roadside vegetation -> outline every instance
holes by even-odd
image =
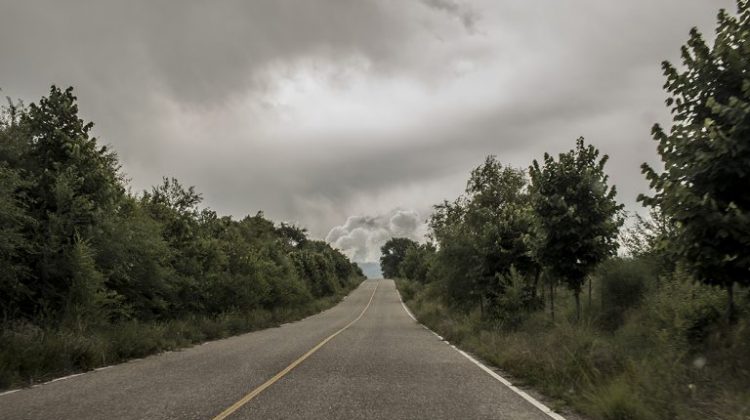
[[[750,5],[739,0],[737,16],[720,11],[714,45],[708,46],[696,29],[683,50],[683,67],[663,64],[673,121],[668,131],[657,125],[652,130],[664,168],[642,167],[653,191],[638,198],[649,210],[649,217],[631,216],[629,223],[605,172],[607,157],[580,138],[571,151],[533,162],[527,170],[504,166],[492,155],[471,173],[464,196],[436,206],[430,220],[430,244],[421,244],[399,237],[384,245],[382,264],[385,277],[395,278],[403,298],[420,321],[447,338],[556,400],[596,419],[749,419],[750,415],[750,188],[750,31]]]
[[[324,242],[309,239],[304,229],[283,223],[278,226],[259,213],[236,220],[200,206],[201,194],[170,177],[157,186],[141,193],[130,193],[115,154],[89,135],[93,125],[80,119],[73,90],[52,87],[48,96],[27,107],[9,100],[0,117],[0,346],[0,388],[25,385],[48,378],[278,324],[306,316],[331,306],[365,278],[358,266]]]

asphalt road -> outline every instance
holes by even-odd
[[[412,319],[403,307],[393,282],[389,280],[368,280],[335,307],[301,321],[197,346],[181,351],[166,353],[0,396],[0,419],[210,419],[223,414],[229,419],[518,419],[550,420],[549,416]]]

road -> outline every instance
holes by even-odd
[[[335,307],[301,321],[204,344],[180,351],[165,353],[0,396],[0,419],[210,419],[214,418],[245,419],[518,419],[547,420],[551,417],[412,319],[403,306],[393,281],[387,280],[367,280]]]

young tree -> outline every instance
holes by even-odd
[[[599,159],[599,151],[591,145],[585,146],[583,138],[578,138],[575,149],[559,155],[558,160],[545,153],[543,167],[535,160],[530,168],[532,203],[535,214],[538,235],[535,252],[540,263],[567,285],[574,292],[577,318],[580,319],[580,293],[586,277],[596,265],[616,252],[618,231],[623,222],[621,211],[623,207],[615,201],[616,188],[607,186],[608,177],[604,172],[604,167],[608,159],[606,155]]]
[[[713,47],[708,46],[696,28],[692,30],[687,45],[682,47],[683,70],[679,71],[668,62],[664,62],[665,88],[670,97],[665,101],[673,113],[673,126],[668,133],[657,124],[652,131],[655,140],[659,142],[658,151],[664,164],[664,172],[658,173],[646,163],[641,167],[655,192],[653,196],[640,195],[639,199],[647,206],[660,207],[673,223],[674,229],[671,247],[698,281],[726,288],[728,297],[727,316],[730,320],[734,317],[733,287],[735,283],[750,284],[750,255],[747,251],[750,237],[750,152],[750,3],[738,0],[738,16],[731,16],[724,10],[720,10]]]

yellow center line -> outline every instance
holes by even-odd
[[[352,321],[342,328],[326,338],[267,381],[250,392],[242,398],[213,418],[213,420],[220,420],[225,419],[283,377],[331,340],[338,335],[360,320],[370,306],[372,302],[380,282],[378,282],[367,304],[360,314]]]

